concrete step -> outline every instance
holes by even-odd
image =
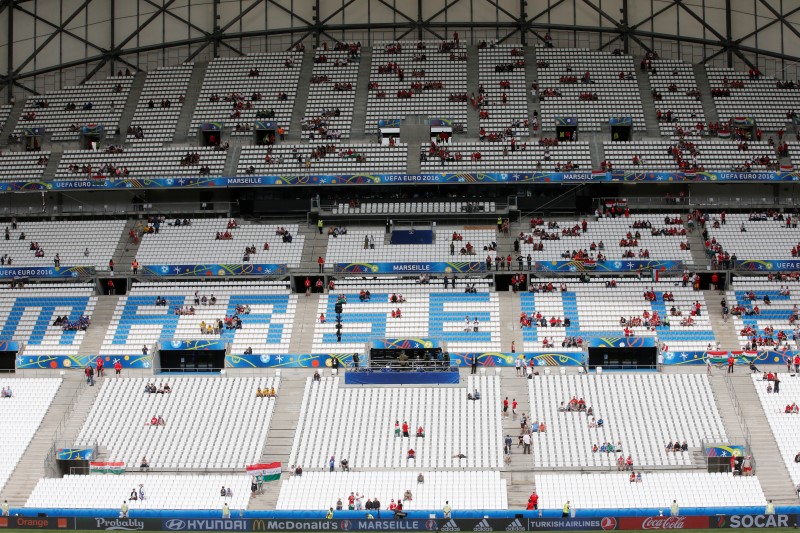
[[[720,343],[720,349],[729,351],[741,349],[738,342],[738,335],[733,320],[723,321],[720,302],[725,296],[722,292],[711,290],[705,290],[703,292],[707,307],[707,311],[710,323],[712,327],[716,341]]]
[[[146,78],[146,72],[137,72],[133,78],[130,92],[119,121],[119,127],[120,133],[119,140],[123,141],[126,137],[127,128],[131,125]]]
[[[312,352],[313,339],[319,302],[320,298],[325,296],[313,293],[307,297],[305,294],[298,295],[298,303],[295,315],[289,349],[287,353],[298,354],[308,354]]]
[[[197,131],[189,131],[194,111],[197,105],[202,86],[203,81],[205,77],[208,62],[195,62],[193,68],[184,102],[176,126],[176,132],[173,139],[174,143],[184,143],[197,138]]]
[[[286,125],[286,141],[297,142],[301,141],[302,124],[306,110],[310,83],[312,77],[314,50],[306,50],[303,54],[300,70],[298,87],[303,88],[297,92],[294,103],[290,124]]]
[[[647,137],[660,138],[660,131],[657,119],[655,102],[652,95],[652,88],[650,84],[648,72],[636,67],[635,71],[641,99],[642,101],[645,119],[647,128],[646,133]]]
[[[479,53],[476,46],[467,46],[467,91],[468,95],[475,94],[477,98],[480,83],[479,74]],[[467,103],[467,122],[465,132],[470,138],[476,138],[480,129],[480,124],[479,111],[473,107],[470,103]]]
[[[3,128],[0,132],[0,146],[4,147],[9,146],[8,139],[9,135],[13,132],[24,108],[25,104],[25,99],[20,98],[17,102],[15,102],[5,123]]]
[[[715,105],[711,96],[711,89],[706,70],[704,64],[696,64],[692,66],[697,83],[698,87],[697,87],[701,94],[701,98],[703,109],[705,119],[707,123],[716,122],[720,120]]]
[[[359,60],[359,67],[353,111],[350,137],[353,142],[369,142],[365,133],[366,114],[368,103],[368,97],[369,91],[368,86],[370,78],[371,58],[371,49],[368,47],[363,47],[361,51],[361,56]]]
[[[106,333],[114,314],[119,298],[117,295],[99,295],[92,317],[92,324],[87,330],[80,347],[79,353],[86,355],[95,356],[99,355]],[[112,364],[109,364],[105,372],[113,373]]]

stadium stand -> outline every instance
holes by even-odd
[[[643,106],[634,71],[635,67],[631,56],[600,52],[587,49],[539,48],[536,53],[542,130],[554,132],[556,120],[560,117],[576,117],[581,131],[599,131],[613,117],[632,117],[634,131],[646,131]],[[581,95],[597,95],[596,101]],[[555,95],[548,97],[547,90],[557,91]],[[630,74],[620,78],[619,72]],[[588,71],[589,79],[582,81]]]
[[[0,252],[7,257],[4,264],[29,267],[50,267],[54,265],[54,258],[58,253],[61,266],[84,266],[93,267],[99,271],[108,270],[108,262],[113,256],[126,222],[122,220],[68,221],[44,221],[38,222],[25,220],[18,223],[16,229],[11,229],[12,225],[7,225],[9,239],[0,241]]]
[[[479,48],[479,81],[483,92],[474,97],[480,99],[480,127],[487,132],[504,133],[509,127],[515,136],[527,136],[529,132],[529,119],[527,101],[528,97],[526,85],[524,48],[512,45],[492,45],[487,48]]]
[[[172,177],[180,184],[180,178],[204,176],[222,176],[227,154],[224,150],[218,150],[211,147],[174,147],[164,148],[155,146],[151,147],[136,146],[132,148],[123,148],[121,152],[112,148],[103,152],[79,150],[75,151],[65,151],[61,158],[55,175],[56,179],[89,179],[107,177],[151,178],[156,177]]]
[[[445,42],[428,40],[424,41],[376,41],[373,46],[365,129],[366,136],[377,133],[379,119],[403,119],[408,116],[417,115],[448,119],[467,128],[467,102],[454,97],[467,95],[466,50],[464,43]],[[400,90],[412,93],[410,97],[398,97]]]
[[[289,346],[298,296],[290,294],[286,282],[257,281],[257,282],[172,283],[164,282],[134,284],[128,295],[120,298],[100,352],[105,355],[120,356],[141,354],[142,345],[152,346],[154,342],[168,343],[174,339],[218,339],[231,344],[230,354],[243,354],[249,347],[257,354],[286,353]],[[240,329],[226,325],[212,334],[200,333],[200,323],[212,324],[236,315],[243,321]],[[216,304],[195,304],[195,292],[198,299],[216,297]],[[175,310],[191,307],[195,309],[194,315],[178,315]],[[166,299],[164,306],[155,304],[158,297]],[[249,307],[249,314],[242,309]]]
[[[494,469],[502,466],[502,425],[498,408],[501,398],[499,377],[469,376],[467,388],[421,387],[348,388],[337,378],[322,378],[320,382],[308,377],[289,463],[302,466],[304,470],[327,469],[332,456],[337,466],[342,459],[347,459],[351,468],[362,470],[381,468],[421,470],[436,468]],[[395,436],[394,421],[406,422],[412,430],[409,437]],[[479,390],[482,397],[477,401],[467,401],[467,391]],[[416,428],[422,426],[426,437],[416,437]],[[408,449],[416,450],[416,459],[407,459]],[[466,458],[453,457],[462,453]]]
[[[3,378],[2,383],[3,389],[11,388],[12,396],[0,398],[0,426],[2,430],[0,438],[0,487],[5,487],[6,483],[22,457],[38,429],[53,399],[56,395],[62,383],[62,378]]]
[[[351,493],[360,493],[363,505],[369,499],[377,497],[379,501],[388,505],[390,501],[402,501],[405,510],[438,509],[447,500],[456,508],[467,509],[507,509],[506,482],[497,471],[424,471],[424,483],[417,483],[418,471],[359,472],[337,472],[332,473],[320,472],[306,472],[301,476],[288,478],[281,486],[277,510],[301,509],[314,510],[336,507],[337,497],[346,503]],[[403,501],[405,490],[411,490],[412,500]],[[391,516],[390,512],[385,512],[384,518]]]
[[[798,257],[792,254],[792,249],[800,250],[800,239],[796,231],[797,215],[778,213],[770,215],[764,212],[726,214],[723,225],[718,214],[711,215],[720,223],[711,222],[704,224],[709,236],[706,250],[715,249],[718,245],[723,252],[727,252],[739,260],[767,259],[772,260],[790,260]],[[765,243],[770,243],[767,249]]]
[[[318,49],[315,54],[310,87],[308,89],[308,96],[302,129],[302,140],[308,140],[312,138],[324,142],[343,138],[350,139],[350,134],[355,96],[358,84],[359,58],[353,57],[349,50],[324,50]]]
[[[635,213],[627,217],[590,217],[572,221],[552,221],[541,219],[536,220],[530,231],[517,236],[522,256],[532,255],[533,260],[599,259],[601,252],[608,262],[628,259],[659,259],[691,261],[691,251],[686,248],[689,243],[680,213],[653,214],[649,213]],[[586,232],[582,229],[586,219]],[[553,222],[557,226],[549,227]]]
[[[697,140],[692,138],[682,142],[678,140],[615,142],[605,141],[603,145],[606,160],[612,164],[614,170],[645,171],[674,171],[691,169],[715,171],[754,170],[775,170],[779,161],[774,148],[766,141],[748,141],[746,150],[742,150],[737,142],[726,141]],[[685,161],[689,168],[681,168],[680,163],[681,159]],[[679,150],[678,154],[673,153],[673,149]]]
[[[0,180],[14,180],[37,181],[42,179],[51,153],[47,151],[26,152],[9,151],[0,153]]]
[[[247,509],[250,493],[250,482],[247,476],[228,474],[179,475],[155,474],[127,474],[118,476],[78,475],[67,475],[62,478],[45,478],[40,480],[24,506],[31,508],[72,508],[76,509],[119,508],[121,501],[125,501],[131,511],[153,509],[221,509],[225,502],[232,509]],[[232,497],[221,497],[220,487],[231,488]],[[137,500],[130,500],[131,491],[137,491]],[[145,499],[138,499],[140,488],[144,492]]]
[[[249,262],[255,264],[281,264],[289,266],[298,266],[301,258],[304,240],[304,236],[298,234],[298,225],[288,224],[284,226],[255,224],[243,224],[231,229],[229,219],[190,219],[190,225],[175,226],[173,222],[161,225],[158,233],[152,232],[144,234],[137,255],[141,265],[209,264],[239,264]],[[248,254],[249,259],[244,261],[245,247],[255,247],[257,252]],[[281,227],[291,235],[291,240],[280,234]],[[216,238],[218,235],[224,237],[227,231],[232,238]]]
[[[12,109],[12,105],[0,105],[0,131],[2,131],[5,127],[6,122],[10,115]]]
[[[389,280],[382,278],[370,280],[363,279],[341,280],[336,284],[336,293],[321,298],[316,316],[328,317],[326,323],[318,323],[314,332],[313,351],[317,353],[363,351],[365,344],[380,338],[428,337],[446,342],[450,350],[456,352],[484,352],[501,350],[498,294],[490,291],[489,280],[464,278],[458,279],[458,286],[448,291],[435,281],[420,284],[407,280]],[[337,342],[334,315],[338,294],[344,294],[348,302],[343,306],[341,342]],[[369,290],[372,294],[368,301],[360,301],[360,290]],[[393,294],[401,295],[406,301],[394,303],[390,299]],[[475,293],[464,293],[467,284],[475,287]],[[398,319],[392,316],[398,308],[403,315]],[[472,330],[477,319],[479,331]],[[465,317],[469,317],[469,329],[465,324]]]
[[[81,344],[85,336],[85,331],[81,318],[86,317],[91,318],[97,301],[93,284],[65,284],[47,283],[14,290],[5,285],[0,290],[0,325],[0,342],[18,342],[23,343],[21,352],[26,356],[43,355],[62,356],[77,355]],[[66,323],[55,323],[58,317],[67,317]]]
[[[339,263],[366,262],[405,262],[411,256],[416,261],[484,261],[488,255],[494,258],[495,254],[494,250],[488,250],[497,239],[495,229],[472,229],[437,227],[434,231],[433,243],[428,245],[418,244],[388,244],[384,242],[384,227],[362,227],[358,229],[348,229],[346,234],[337,236],[329,235],[326,260],[328,265]],[[462,239],[454,241],[452,237],[455,232],[461,235]],[[449,253],[451,243],[454,248],[453,254]],[[369,246],[365,246],[365,242],[370,242]],[[474,253],[466,253],[470,249]],[[464,253],[460,252],[464,247]]]
[[[131,124],[131,128],[127,133],[126,143],[152,143],[169,142],[173,140],[178,120],[180,116],[193,68],[193,64],[189,63],[180,66],[160,68],[148,73],[138,101]],[[138,127],[142,129],[141,134],[137,134]]]
[[[592,467],[601,468],[614,467],[620,457],[631,457],[634,470],[656,466],[680,467],[692,465],[692,451],[700,447],[702,439],[715,436],[725,440],[725,432],[707,377],[702,374],[628,374],[616,374],[539,376],[527,381],[531,402],[531,419],[546,423],[547,432],[534,434],[533,463],[536,468]],[[593,410],[593,418],[576,411],[560,411],[561,404],[568,405],[573,397],[584,400]],[[689,452],[666,452],[665,443],[675,441],[688,443]],[[609,442],[618,452],[593,452],[593,445],[600,446]],[[604,421],[602,427],[590,427],[591,418]]]
[[[282,144],[268,148],[260,147],[243,147],[238,162],[238,174],[242,176],[250,174],[263,175],[354,174],[406,173],[407,164],[407,145],[400,143],[394,146],[383,146],[372,143],[313,145],[305,144]]]
[[[705,66],[713,99],[720,121],[726,122],[734,118],[745,116],[754,119],[759,127],[766,131],[777,131],[785,128],[792,119],[786,114],[800,109],[800,95],[796,88],[779,88],[780,81],[764,75],[754,77],[747,73],[723,67]]]
[[[620,282],[613,288],[608,288],[604,279],[581,284],[563,278],[537,279],[532,283],[537,289],[535,293],[530,292],[521,294],[521,311],[533,319],[531,327],[522,327],[525,351],[539,351],[552,348],[581,352],[582,346],[570,346],[569,340],[623,336],[626,328],[635,336],[654,337],[661,343],[666,343],[671,350],[705,350],[715,342],[703,293],[694,291],[689,287],[682,287],[678,279],[662,279],[659,283],[647,282]],[[565,318],[570,318],[570,326],[553,326],[549,323],[552,317],[565,323]],[[535,317],[539,312],[547,323],[547,327],[537,326]],[[642,295],[652,289],[657,299],[648,302]],[[701,303],[701,314],[697,317],[691,312],[696,302]],[[656,312],[659,318],[658,326],[646,325]],[[664,302],[664,294],[670,294],[675,300]],[[672,316],[672,307],[681,312],[682,316]],[[562,283],[567,287],[565,291],[559,290]],[[667,316],[671,322],[667,325],[663,322]],[[547,291],[548,284],[553,285],[553,290]],[[690,326],[687,321],[688,317],[693,320]],[[549,346],[543,345],[546,338]],[[543,285],[544,290],[537,290]],[[622,324],[623,317],[627,323]]]
[[[406,201],[386,201],[371,200],[349,203],[338,203],[333,206],[332,215],[400,215],[429,213],[448,214],[494,213],[497,208],[495,201],[446,201],[428,202]]]
[[[648,69],[650,83],[657,112],[659,130],[662,136],[670,136],[676,134],[676,127],[684,134],[701,134],[705,132],[706,122],[700,93],[697,88],[698,84],[692,66],[682,61],[666,59],[654,59],[649,62],[652,68]],[[670,113],[671,121],[666,119],[666,113]],[[702,130],[697,128],[698,124],[703,126]]]
[[[516,149],[512,149],[509,144],[497,142],[454,142],[447,145],[439,145],[435,148],[428,144],[421,145],[420,150],[421,168],[423,172],[436,173],[445,170],[449,171],[492,170],[507,172],[546,172],[576,170],[590,171],[592,167],[591,156],[588,143],[580,142],[560,143],[554,146],[545,146],[522,141],[516,144]]]
[[[76,440],[77,446],[97,444],[107,450],[109,462],[122,461],[127,469],[139,468],[142,456],[147,456],[152,470],[241,469],[259,459],[266,439],[276,399],[256,397],[257,389],[267,387],[279,389],[279,377],[254,376],[239,378],[221,378],[147,376],[143,378],[106,379]],[[169,384],[171,393],[144,393],[145,384],[157,382]],[[152,417],[163,417],[164,425],[150,425]],[[238,431],[246,426],[247,432]]]
[[[87,82],[83,85],[65,88],[39,96],[29,97],[14,130],[14,134],[21,135],[24,128],[37,127],[44,127],[51,136],[52,141],[73,141],[78,139],[80,128],[89,124],[102,124],[107,134],[114,134],[118,127],[122,112],[129,95],[133,78],[129,76],[123,77],[111,77],[105,80]]]
[[[208,66],[190,127],[189,136],[196,135],[201,123],[214,122],[223,124],[235,136],[253,136],[252,128],[259,111],[265,111],[263,120],[274,121],[288,133],[304,54],[300,52],[280,52],[214,59]]]
[[[781,458],[787,469],[794,485],[800,484],[800,463],[795,458],[800,451],[798,447],[797,436],[800,429],[800,418],[794,414],[785,412],[787,404],[795,404],[800,396],[800,385],[797,381],[795,374],[781,373],[775,372],[780,382],[780,394],[772,394],[766,389],[770,383],[764,380],[761,374],[752,374],[752,380],[771,431],[775,438]]]
[[[777,279],[772,281],[763,276],[736,276],[726,293],[725,299],[730,307],[733,318],[733,325],[738,335],[738,343],[743,349],[756,350],[763,348],[776,349],[787,346],[791,349],[797,349],[796,328],[795,324],[797,316],[794,306],[800,303],[800,286],[797,282]],[[765,298],[769,298],[770,304],[765,303]]]
[[[695,472],[689,473],[647,472],[642,474],[642,482],[630,483],[628,473],[598,474],[594,475],[574,474],[539,475],[536,479],[537,491],[540,496],[539,505],[544,508],[559,508],[568,500],[574,509],[617,508],[622,501],[631,508],[647,509],[660,508],[664,515],[668,515],[673,499],[682,507],[747,506],[765,506],[767,502],[758,479],[754,477],[734,477],[727,473],[715,473]]]

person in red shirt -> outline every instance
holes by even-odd
[[[506,416],[507,416],[509,404],[508,396],[503,401],[503,415]]]
[[[321,273],[323,272],[324,264],[324,260],[320,255],[318,258],[319,273]]]
[[[734,369],[734,365],[735,361],[734,357],[732,355],[728,357],[728,373],[733,373]]]
[[[405,420],[402,425],[402,431],[403,437],[409,437],[409,427],[407,422]]]
[[[305,292],[306,296],[309,296],[311,291],[311,283],[310,278],[307,277],[304,282]]]
[[[151,418],[150,425],[153,426],[157,426],[158,424],[158,419],[155,415]]]
[[[515,417],[517,413],[518,412],[516,412],[518,404],[518,403],[515,398],[512,401],[512,413]]]
[[[528,503],[528,510],[538,510],[538,501],[539,499],[538,494],[534,491],[529,498]]]
[[[104,363],[102,358],[99,356],[96,360],[96,371],[97,377],[104,377]]]
[[[122,366],[120,361],[118,359],[114,364],[115,373],[118,377],[121,373]]]

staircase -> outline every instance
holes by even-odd
[[[129,231],[135,228],[136,220],[128,220],[122,233],[113,257],[116,272],[121,272],[132,273],[132,261],[136,256],[141,239],[138,243],[131,243],[129,239]]]
[[[777,505],[797,505],[797,498],[794,486],[785,465],[781,454],[772,432],[765,421],[766,416],[750,376],[750,372],[744,369],[738,369],[734,374],[724,374],[724,379],[730,379],[736,402],[739,406],[741,418],[752,421],[758,421],[753,431],[749,432],[750,447],[754,460],[754,470],[760,481],[765,497],[772,500]]]
[[[87,329],[83,340],[80,346],[79,353],[84,355],[88,355],[93,357],[99,355],[107,331],[114,314],[119,298],[118,296],[110,295],[100,295],[98,298],[92,317],[92,325]],[[113,373],[112,365],[108,365],[104,372],[108,373]]]
[[[124,141],[128,127],[131,125],[145,81],[146,76],[146,72],[137,72],[133,78],[129,95],[124,106],[119,122],[119,131],[120,129],[119,141]]]
[[[426,146],[430,141],[430,133],[428,117],[420,115],[408,115],[403,121],[400,136],[400,141],[407,144],[407,170],[408,174],[419,174],[421,171],[420,156],[420,149],[423,142]]]
[[[503,438],[507,435],[511,436],[513,440],[511,462],[501,473],[501,477],[507,481],[508,508],[524,509],[531,493],[534,489],[534,479],[532,455],[524,455],[521,448],[517,448],[517,438],[520,433],[519,419],[523,413],[530,415],[531,411],[531,403],[528,391],[528,380],[523,377],[518,377],[514,368],[502,368],[500,371],[502,398],[508,397],[510,405],[515,398],[518,403],[517,416],[513,415],[510,406],[508,416],[503,419]],[[505,323],[502,310],[504,306],[501,303],[501,322]],[[487,373],[497,369],[486,369]]]
[[[524,54],[526,67],[525,72],[525,82],[526,98],[528,98],[528,106],[531,119],[534,115],[534,111],[539,118],[540,130],[542,125],[540,100],[531,98],[531,85],[538,80],[538,73],[537,60],[534,47],[525,47]],[[534,135],[532,129],[530,134]]]
[[[713,330],[715,339],[720,343],[720,349],[730,351],[741,349],[738,342],[738,333],[735,329],[733,320],[724,321],[722,317],[721,306],[718,304],[725,295],[713,290],[703,291],[707,307],[708,317]]]
[[[53,179],[55,175],[57,169],[62,155],[63,155],[63,149],[59,148],[56,152],[56,147],[52,146],[48,162],[44,169],[43,178],[46,179]]]
[[[478,93],[478,87],[480,83],[479,70],[479,51],[477,46],[467,46],[467,92],[468,98],[473,92],[477,97]],[[473,107],[469,101],[465,104],[467,108],[467,124],[465,124],[465,134],[472,138],[476,138],[480,129],[479,111]]]
[[[359,60],[359,67],[353,111],[350,134],[351,141],[360,142],[368,142],[365,131],[368,100],[371,63],[371,48],[367,47],[363,47],[361,51],[361,56]]]
[[[690,247],[690,252],[693,265],[695,270],[705,270],[706,266],[709,265],[709,259],[705,251],[705,244],[702,237],[702,229],[696,229],[690,232],[687,225],[687,241]]]
[[[232,141],[226,155],[226,161],[223,170],[223,176],[236,176],[239,157],[241,152],[242,146],[240,139],[236,139]]]
[[[198,132],[190,132],[189,129],[194,112],[197,105],[203,82],[208,64],[207,62],[195,62],[185,97],[178,120],[173,140],[174,143],[186,143],[190,136],[195,137]]]
[[[696,64],[692,66],[697,83],[697,87],[701,94],[701,100],[705,119],[707,123],[715,122],[719,121],[719,117],[717,113],[716,107],[711,96],[711,89],[705,67],[703,64]]]
[[[734,400],[729,391],[725,382],[725,370],[714,369],[709,379],[716,406],[717,406],[729,443],[733,445],[746,445],[746,438],[739,418]],[[701,458],[700,461],[704,462],[705,458]]]
[[[282,479],[288,478],[289,460],[302,404],[307,373],[292,372],[287,376],[281,376],[281,383],[266,442],[259,462],[264,463],[279,461],[285,471],[282,475]],[[249,510],[271,510],[275,509],[278,497],[280,485],[276,482],[265,487],[265,493],[250,499]]]
[[[660,132],[656,112],[655,102],[652,95],[652,88],[649,81],[649,76],[647,71],[636,67],[635,72],[642,102],[647,130],[646,135],[653,138],[660,138]]]
[[[298,295],[298,302],[293,325],[291,338],[288,353],[293,354],[308,354],[312,352],[313,339],[318,306],[320,298],[326,296],[313,293],[307,297],[303,294]]]
[[[8,137],[13,131],[20,117],[25,105],[25,99],[20,99],[13,105],[3,128],[0,132],[0,147],[5,147],[9,146]]]
[[[299,89],[296,94],[290,123],[286,128],[286,137],[287,141],[296,142],[300,142],[302,133],[302,125],[305,115],[308,97],[314,62],[313,60],[314,54],[314,50],[308,50],[303,53],[302,65],[300,71],[298,86]]]
[[[76,403],[81,401],[82,396],[90,392],[94,394],[98,387],[87,387],[80,372],[68,372],[43,419],[41,424],[2,491],[2,498],[7,499],[11,507],[22,507],[40,478],[45,477],[45,461],[54,443],[54,439],[60,438],[59,432],[63,427],[62,423],[71,413]]]

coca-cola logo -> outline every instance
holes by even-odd
[[[642,522],[642,530],[658,530],[681,529],[685,529],[685,517],[647,517]]]
[[[615,530],[617,527],[617,519],[613,517],[604,517],[601,521],[601,528],[604,530]]]

